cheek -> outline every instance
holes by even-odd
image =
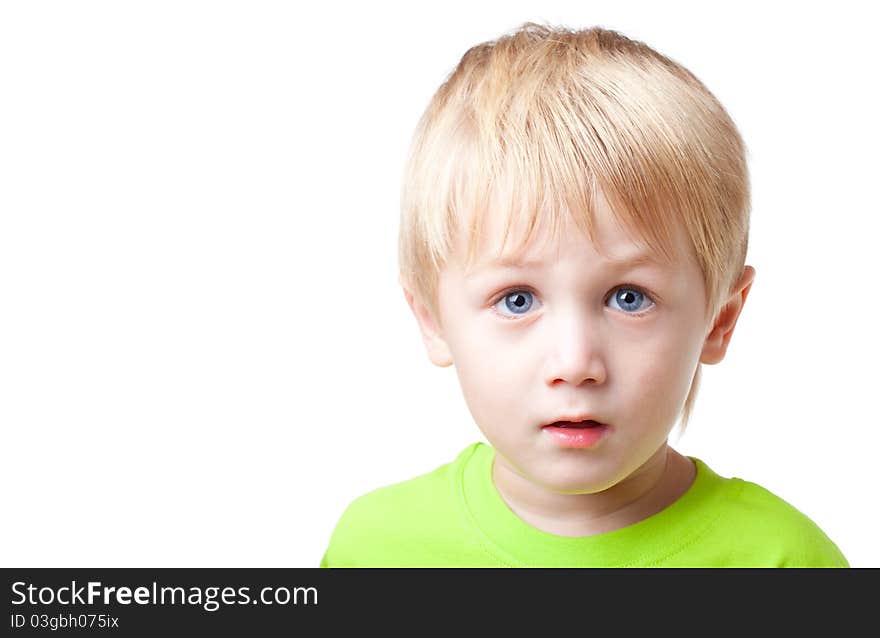
[[[689,390],[695,369],[695,357],[693,345],[689,340],[677,334],[672,337],[657,340],[643,349],[633,369],[637,370],[629,387],[636,395],[630,405],[639,409],[643,416],[669,424],[676,418]]]
[[[486,425],[496,422],[507,422],[516,415],[522,416],[522,401],[525,393],[529,391],[529,371],[532,367],[525,361],[524,353],[513,344],[493,338],[488,334],[475,331],[468,334],[479,336],[455,340],[453,356],[456,371],[466,403],[477,422]]]

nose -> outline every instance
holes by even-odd
[[[585,384],[600,384],[605,382],[607,374],[604,352],[605,348],[601,321],[587,318],[585,311],[572,311],[561,316],[549,328],[553,333],[548,335],[549,343],[549,355],[546,363],[547,367],[545,376],[549,385],[568,384],[576,387]]]

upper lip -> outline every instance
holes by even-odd
[[[605,423],[592,415],[584,413],[585,414],[581,414],[566,416],[562,416],[551,421],[544,423],[542,427],[545,427],[557,422],[573,422],[594,421],[601,424]]]

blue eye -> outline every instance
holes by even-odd
[[[613,290],[609,300],[614,302],[612,307],[632,316],[639,316],[646,313],[654,306],[654,302],[650,296],[639,288],[629,285],[624,285]],[[535,295],[529,291],[521,289],[513,289],[503,294],[493,306],[499,314],[508,319],[527,314],[537,302]]]
[[[611,295],[610,299],[620,304],[617,308],[628,314],[637,315],[642,314],[653,306],[653,301],[643,292],[637,288],[629,286],[621,286]],[[652,302],[649,306],[642,308],[642,304],[647,300]]]
[[[514,315],[521,315],[526,313],[532,306],[534,302],[534,296],[531,292],[523,290],[514,290],[505,294],[494,306],[502,306],[508,311]],[[502,312],[501,315],[509,316]]]

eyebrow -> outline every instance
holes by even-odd
[[[475,275],[479,271],[495,268],[522,270],[537,268],[545,264],[545,260],[522,260],[512,257],[504,257],[499,259],[481,263],[476,265],[471,273]],[[652,255],[647,253],[638,253],[631,256],[625,257],[618,259],[604,259],[601,265],[620,268],[647,265],[662,266],[663,264]]]

